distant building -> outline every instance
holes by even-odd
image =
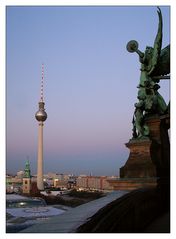
[[[25,167],[23,179],[23,193],[26,194],[30,194],[31,188],[31,174],[29,161],[27,161]]]
[[[16,177],[22,179],[24,175],[24,171],[19,171],[18,170],[17,175]]]
[[[112,190],[112,188],[109,183],[108,181],[109,177],[105,176],[80,176],[77,178],[76,185],[77,189],[81,189],[98,190]]]
[[[17,193],[21,191],[22,185],[22,178],[18,178],[17,176],[10,175],[6,175],[6,192],[9,193],[13,193],[13,192]]]
[[[58,188],[56,187],[63,188],[61,187],[67,188],[68,187],[68,183],[70,179],[71,175],[65,174],[57,174],[55,178],[54,179],[54,187]]]

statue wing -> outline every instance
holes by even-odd
[[[151,75],[152,76],[157,76],[166,75],[170,73],[170,43],[169,45],[162,49],[161,52],[158,62],[154,70]]]
[[[162,14],[160,9],[158,6],[158,11],[157,11],[159,19],[158,30],[154,43],[154,47],[152,56],[151,61],[151,67],[149,73],[148,71],[148,75],[152,75],[153,71],[154,71],[156,66],[157,66],[160,56],[162,44],[162,25],[163,27],[162,18]]]

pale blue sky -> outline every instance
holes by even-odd
[[[133,38],[138,41],[140,50],[144,51],[146,45],[153,46],[158,24],[157,6],[135,7],[100,7],[65,7],[7,7],[6,38],[7,48],[6,77],[7,100],[6,104],[7,114],[7,172],[13,173],[24,168],[25,161],[28,155],[31,165],[32,173],[36,174],[37,156],[37,142],[38,124],[34,116],[38,108],[41,74],[41,64],[45,63],[45,72],[44,95],[48,117],[44,127],[44,164],[45,172],[52,171],[60,173],[89,174],[90,172],[95,175],[119,175],[119,169],[127,160],[129,152],[125,145],[131,137],[132,127],[131,123],[134,110],[134,104],[137,100],[137,88],[140,72],[140,66],[137,54],[131,54],[126,51],[126,43]],[[170,43],[170,8],[162,5],[163,23],[163,47]],[[169,99],[169,81],[165,81],[160,84],[161,88],[160,92],[168,103]]]

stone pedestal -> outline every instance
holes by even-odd
[[[170,205],[170,142],[168,134],[168,130],[170,127],[170,117],[167,113],[166,115],[160,116],[160,117],[156,115],[151,117],[146,118],[146,124],[149,126],[150,130],[150,138],[152,141],[151,154],[152,158],[155,163],[156,167],[158,181],[157,179],[157,187],[161,194],[161,196],[165,201],[165,205]]]
[[[157,172],[157,176],[160,177],[170,177],[170,143],[168,133],[168,129],[170,128],[170,124],[169,122],[170,118],[169,115],[157,116],[159,115],[155,115],[153,116],[148,116],[146,119],[146,123],[148,126],[150,130],[150,139],[152,140],[151,155],[152,159],[156,166]]]
[[[130,150],[130,154],[128,159],[125,165],[120,168],[120,178],[133,178],[154,177],[158,177],[160,178],[169,177],[170,173],[170,146],[168,134],[169,122],[169,115],[160,116],[158,115],[147,116],[145,122],[148,126],[150,131],[150,135],[148,139],[133,139],[129,141],[126,145]]]
[[[170,116],[168,115],[158,116],[160,115],[154,115],[146,117],[145,123],[149,126],[150,134],[149,138],[141,139],[131,139],[126,145],[130,151],[129,157],[127,161],[124,166],[120,168],[120,179],[114,181],[110,184],[115,188],[122,188],[127,189],[131,187],[133,188],[132,181],[135,188],[153,186],[157,186],[163,193],[163,195],[169,195],[170,185],[170,144],[168,134]]]
[[[112,186],[113,190],[127,190],[129,191],[141,188],[156,188],[157,182],[157,178],[155,177],[146,177],[144,178],[120,178],[108,179],[109,184]]]
[[[152,163],[151,151],[151,147],[152,141],[148,139],[144,139],[146,140],[130,140],[126,145],[130,150],[130,154],[128,159],[126,163],[123,167],[120,168],[120,178],[141,178],[152,177],[156,177],[156,168],[153,162]]]

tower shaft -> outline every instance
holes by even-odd
[[[38,159],[37,176],[37,188],[40,190],[44,190],[43,175],[43,122],[39,122],[38,137]]]

